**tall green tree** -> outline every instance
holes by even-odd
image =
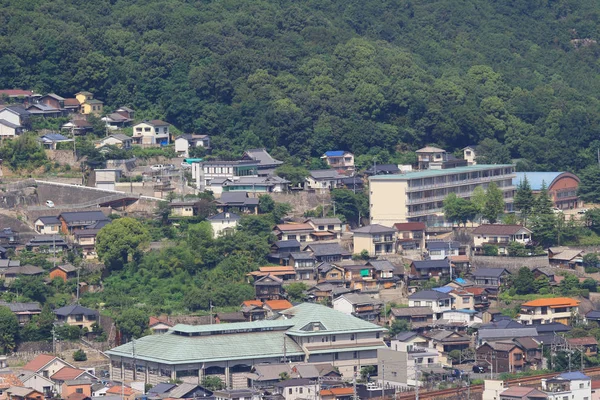
[[[459,197],[454,193],[450,193],[444,200],[444,215],[447,220],[456,223],[465,225],[469,221],[473,221],[477,214],[477,209],[470,201]]]
[[[123,336],[126,340],[136,339],[149,334],[148,321],[149,316],[147,312],[138,308],[128,308],[120,312],[115,319],[115,324]]]
[[[580,182],[578,188],[578,196],[584,201],[589,202],[596,203],[600,202],[600,168],[597,164],[593,164],[579,172]]]
[[[120,269],[127,263],[129,259],[138,260],[143,253],[143,246],[149,242],[150,236],[147,229],[136,219],[129,217],[120,218],[105,226],[98,232],[96,243],[96,247],[100,260],[104,261],[105,265],[112,269]]]
[[[533,293],[535,286],[535,278],[533,273],[530,269],[526,267],[521,267],[516,276],[513,280],[513,284],[517,294],[521,295]]]
[[[8,307],[0,306],[0,354],[6,354],[14,350],[18,338],[19,326],[17,318]]]
[[[535,200],[532,211],[536,216],[551,214],[553,214],[553,204],[548,191],[545,181],[543,181],[542,186],[538,195]]]
[[[488,186],[486,193],[486,199],[482,215],[483,215],[483,218],[487,219],[489,223],[496,223],[498,219],[499,215],[503,213],[505,205],[503,195],[503,193],[493,181]]]
[[[526,221],[528,216],[530,215],[533,208],[535,199],[534,200],[533,192],[529,183],[527,176],[525,175],[522,181],[519,182],[516,192],[514,201],[514,205],[515,209],[521,213],[521,218]]]

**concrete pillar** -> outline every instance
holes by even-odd
[[[231,380],[229,364],[227,364],[227,365],[225,368],[225,385],[227,388],[231,388]]]
[[[204,379],[204,370],[203,368],[199,368],[198,371],[198,384],[201,385]]]

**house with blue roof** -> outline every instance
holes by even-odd
[[[328,151],[321,157],[327,164],[330,168],[339,170],[350,171],[354,171],[354,155],[349,152],[341,150],[337,150],[335,151]]]
[[[583,203],[578,197],[577,192],[580,181],[578,176],[569,172],[516,172],[512,182],[515,187],[518,187],[526,178],[534,194],[538,194],[541,190],[544,183],[548,191],[549,195],[554,203],[554,206],[560,209],[570,209],[582,207]]]
[[[37,139],[46,149],[56,150],[59,143],[73,142],[73,139],[70,139],[61,134],[57,133],[50,133],[42,136]]]
[[[546,392],[549,400],[578,399],[591,399],[591,393],[592,389],[591,384],[591,378],[580,371],[575,371],[571,372],[566,372],[552,378],[542,379],[542,391]]]

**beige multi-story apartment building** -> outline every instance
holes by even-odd
[[[512,182],[515,175],[515,166],[510,164],[499,164],[497,165],[474,165],[443,169],[431,169],[392,175],[376,175],[369,178],[370,209],[371,223],[392,226],[396,223],[403,222],[424,222],[429,226],[439,226],[445,224],[443,213],[443,201],[450,193],[454,193],[459,197],[469,199],[477,186],[482,186],[485,190],[492,181],[502,190],[507,211],[511,211],[515,189]]]

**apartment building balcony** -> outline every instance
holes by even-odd
[[[414,192],[426,190],[436,188],[440,188],[460,186],[468,184],[479,184],[488,183],[494,181],[503,180],[507,180],[515,178],[517,174],[503,174],[505,175],[500,175],[484,177],[465,179],[450,181],[428,184],[424,184],[416,186],[411,185],[405,190],[408,192]],[[501,188],[501,190],[514,190],[515,186],[506,186]]]
[[[387,236],[373,237],[373,243],[394,243],[395,241],[394,236],[392,235]]]
[[[415,198],[407,198],[406,204],[410,205],[426,203],[438,201],[443,201],[447,197],[449,193],[442,195],[425,197]],[[454,192],[458,198],[470,198],[472,194],[472,190],[461,192]],[[505,187],[500,187],[500,190],[504,191],[504,192],[516,190],[515,186],[507,186]],[[505,201],[511,200],[514,198],[512,197],[506,197]]]
[[[407,214],[408,217],[415,217],[433,214],[441,214],[443,213],[443,209],[444,208],[440,207],[439,208],[435,208],[419,210],[415,211],[408,211]]]

